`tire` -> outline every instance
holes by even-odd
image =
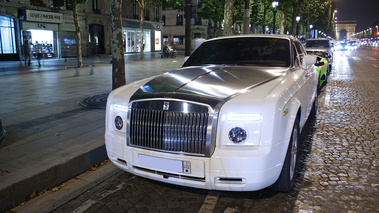
[[[329,64],[329,69],[327,71],[327,75],[330,75],[332,70],[332,66],[333,65]]]
[[[314,101],[312,105],[312,110],[311,108],[310,116],[308,117],[312,118],[316,117],[317,111],[317,98],[319,97],[316,96]]]
[[[319,77],[317,84],[317,94],[319,94],[321,92],[320,79],[322,77]]]
[[[299,141],[300,137],[299,122],[299,118],[297,117],[293,128],[289,145],[285,158],[284,164],[283,165],[282,170],[278,179],[270,188],[271,189],[276,191],[285,192],[289,192],[293,190],[294,189],[295,181],[297,176],[297,172],[299,152]]]

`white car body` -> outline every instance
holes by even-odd
[[[312,56],[304,56],[302,64],[294,64],[301,60],[293,46],[293,42],[299,42],[290,36],[249,35],[214,39],[210,41],[239,38],[266,38],[285,39],[291,46],[291,65],[287,67],[270,67],[236,66],[217,64],[209,64],[202,66],[186,66],[172,72],[138,81],[116,89],[109,95],[107,104],[105,140],[107,152],[110,160],[121,169],[142,177],[173,184],[204,189],[236,191],[253,191],[262,189],[272,185],[278,180],[282,170],[296,120],[299,119],[300,132],[316,103],[318,77],[314,65],[316,58]],[[228,135],[235,126],[244,129],[246,138],[241,142],[233,142]],[[173,110],[172,122],[176,125],[163,124],[155,113],[168,113]],[[246,75],[254,70],[260,79]],[[123,124],[116,128],[115,119]],[[196,111],[193,116],[198,116],[195,121],[190,112]],[[196,122],[205,125],[195,125]],[[191,60],[191,56],[186,63]]]

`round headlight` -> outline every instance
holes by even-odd
[[[246,140],[247,136],[247,134],[245,130],[239,127],[236,127],[232,129],[229,132],[229,139],[235,143],[240,143]]]
[[[116,116],[115,121],[115,125],[116,129],[121,130],[123,127],[123,121],[121,117],[120,116]]]

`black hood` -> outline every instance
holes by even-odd
[[[220,100],[224,100],[244,90],[250,89],[255,86],[271,80],[281,75],[288,70],[285,68],[279,68],[244,66],[225,66],[220,65],[216,66],[187,67],[163,74],[153,79],[138,89],[132,97],[131,100],[150,98],[176,98],[208,103],[214,101],[219,102]]]

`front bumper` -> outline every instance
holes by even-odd
[[[106,134],[105,137],[107,152],[110,159],[116,166],[135,175],[159,181],[183,186],[213,190],[238,191],[256,191],[267,187],[273,184],[279,177],[287,148],[289,142],[276,143],[276,146],[261,146],[257,148],[248,149],[244,148],[228,147],[216,148],[214,154],[210,157],[189,156],[142,149],[126,146],[121,134],[118,136]]]

